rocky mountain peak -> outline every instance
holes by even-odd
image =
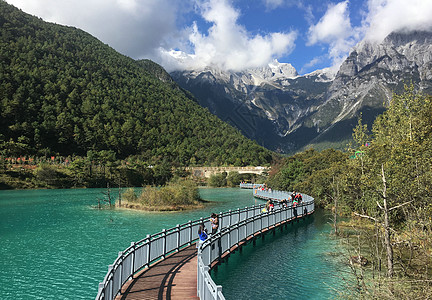
[[[300,77],[292,65],[275,61],[264,67],[251,69],[240,72],[229,72],[212,69],[193,73],[183,72],[172,77],[184,88],[188,89],[197,96],[199,102],[222,119],[227,120],[241,130],[244,134],[271,149],[283,152],[292,152],[310,144],[318,148],[320,143],[327,146],[331,143],[343,145],[351,137],[352,129],[357,124],[357,116],[361,112],[366,123],[371,124],[377,115],[384,111],[383,104],[391,98],[392,94],[402,92],[404,84],[412,83],[419,89],[432,95],[432,32],[422,31],[403,32],[390,33],[382,42],[362,41],[353,49],[336,74],[329,69],[319,70]]]
[[[266,66],[260,68],[250,69],[246,70],[246,72],[253,74],[263,79],[263,80],[267,80],[272,81],[281,78],[294,78],[298,76],[298,74],[296,70],[291,64],[287,63],[281,63],[276,60],[273,61]]]

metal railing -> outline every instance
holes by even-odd
[[[264,184],[260,184],[248,183],[240,183],[240,188],[245,189],[253,189],[260,188],[260,187],[264,186]]]
[[[113,300],[120,292],[122,287],[128,280],[132,279],[133,275],[143,269],[164,258],[168,255],[190,245],[198,240],[197,234],[199,225],[203,223],[206,228],[211,228],[210,217],[188,222],[152,235],[148,235],[143,239],[137,242],[131,243],[131,246],[119,253],[117,258],[112,265],[109,265],[107,274],[105,276],[103,282],[99,283],[99,290],[96,299]],[[222,229],[254,217],[259,215],[266,204],[262,204],[219,213],[219,228]],[[279,207],[276,204],[275,208]]]
[[[254,189],[253,193],[254,197],[266,200],[282,201],[284,199],[289,200],[291,197],[291,192],[282,191],[274,190],[270,190],[264,191],[258,188]],[[303,202],[307,202],[314,201],[314,198],[306,194],[301,194],[302,196],[302,200]]]
[[[277,203],[274,210],[270,212],[260,213],[221,229],[217,234],[211,236],[206,240],[200,243],[198,248],[197,295],[202,299],[225,299],[222,292],[222,287],[215,284],[210,275],[209,271],[212,263],[221,259],[223,254],[230,251],[233,247],[237,247],[243,242],[257,234],[261,234],[265,230],[279,225],[286,221],[303,217],[314,212],[314,199],[306,194],[302,194],[303,198],[303,202],[294,207],[291,205],[285,207]],[[288,199],[289,193],[280,191],[270,192],[260,191],[260,193],[254,191],[254,196],[265,199],[279,200]]]

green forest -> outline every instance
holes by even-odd
[[[432,249],[432,130],[432,97],[415,92],[413,86],[407,87],[403,94],[394,95],[385,112],[377,118],[370,130],[359,120],[353,134],[353,141],[345,152],[330,149],[320,152],[309,150],[285,159],[272,169],[268,182],[269,186],[276,189],[301,191],[311,195],[316,199],[317,204],[333,211],[335,232],[342,235],[347,234],[354,239],[353,253],[363,253],[370,261],[368,274],[363,270],[355,270],[360,296],[376,299],[427,299],[432,293],[431,277]],[[340,230],[337,220],[339,216],[349,217],[350,222],[345,225],[345,230]],[[376,271],[382,266],[381,272]]]
[[[0,150],[3,157],[31,157],[72,156],[87,157],[90,150],[102,157],[107,150],[118,159],[133,157],[152,165],[167,162],[173,166],[206,165],[265,165],[271,162],[273,153],[242,136],[239,131],[228,125],[198,105],[192,96],[178,87],[161,67],[150,61],[136,61],[119,53],[82,30],[48,23],[21,11],[1,0],[0,6]]]

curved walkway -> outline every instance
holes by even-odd
[[[233,252],[249,241],[257,237],[275,229],[296,219],[302,218],[314,212],[314,199],[304,193],[304,202],[296,207],[279,205],[273,212],[263,212],[264,204],[231,211],[220,214],[220,231],[203,242],[197,250],[196,238],[194,234],[202,223],[211,223],[208,218],[188,222],[158,233],[150,235],[122,251],[112,265],[109,265],[104,281],[99,284],[97,300],[146,299],[199,299],[198,295],[203,299],[224,299],[221,286],[216,285],[210,276],[209,271],[216,264],[221,262]],[[288,199],[287,192],[272,192],[270,196],[266,191],[254,190],[254,197],[273,200]]]
[[[134,277],[134,279],[125,284],[122,289],[122,294],[115,299],[169,299],[173,300],[194,299],[199,299],[197,296],[197,258],[196,260],[197,250],[195,243],[179,251],[156,263],[149,268],[144,270]]]
[[[152,265],[139,273],[122,287],[122,291],[121,295],[116,297],[116,300],[151,299],[183,300],[184,299],[200,299],[197,295],[197,246],[195,242],[192,245],[172,254],[166,258]],[[259,233],[250,236],[245,240],[232,247],[228,252],[223,253],[221,259],[225,258],[244,244],[253,239],[290,222],[301,217],[301,216],[285,220],[276,225],[264,229]],[[215,261],[211,264],[210,269],[219,263]]]

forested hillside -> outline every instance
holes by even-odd
[[[165,160],[177,166],[196,165],[220,165],[224,164],[245,165],[257,165],[269,163],[272,157],[271,153],[243,136],[237,131],[198,105],[191,96],[178,87],[161,68],[149,61],[136,61],[117,52],[82,30],[49,23],[25,13],[0,0],[0,151],[6,156],[33,155],[37,156],[60,155],[64,156],[75,155],[86,156],[88,151],[113,151],[118,159],[135,156],[150,163],[156,163]]]

